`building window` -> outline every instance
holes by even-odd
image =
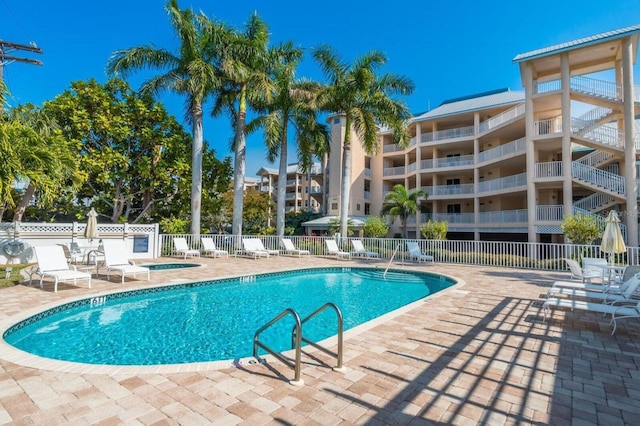
[[[356,204],[356,210],[359,211],[360,211],[361,207],[360,204]]]
[[[448,204],[447,207],[447,213],[450,214],[460,214],[461,212],[461,205],[459,204]]]
[[[446,181],[446,185],[460,185],[460,178],[453,178],[451,179],[447,179]]]
[[[333,123],[334,124],[340,124],[340,118],[334,118]]]
[[[364,213],[365,215],[369,215],[370,213],[370,204],[365,204]]]
[[[336,203],[332,203],[332,210],[337,210],[338,208],[338,204]]]
[[[309,203],[308,205],[308,200],[305,200],[305,207],[308,207]]]

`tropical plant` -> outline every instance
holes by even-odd
[[[396,184],[391,191],[387,193],[383,202],[383,206],[381,211],[381,215],[389,215],[392,223],[398,217],[400,217],[402,234],[404,238],[407,238],[406,231],[406,225],[408,216],[416,213],[418,209],[418,198],[427,197],[427,192],[419,188],[410,192],[401,184]]]
[[[352,132],[356,134],[368,154],[376,154],[379,148],[379,126],[388,127],[392,132],[396,143],[405,148],[410,139],[405,123],[410,114],[405,104],[393,96],[400,95],[409,95],[413,90],[413,84],[409,79],[389,73],[378,75],[377,71],[386,64],[387,59],[383,53],[374,50],[358,58],[350,65],[346,63],[328,46],[322,46],[314,51],[313,56],[319,64],[328,82],[318,96],[318,104],[324,110],[344,117],[345,123],[344,139],[342,143],[342,164],[340,212],[340,226],[343,236],[346,231],[349,211],[349,203],[351,184],[351,144]]]
[[[388,234],[389,227],[384,220],[379,217],[375,216],[371,216],[367,218],[362,226],[363,232],[365,237],[376,238],[380,238],[384,237]]]
[[[242,234],[243,222],[243,209],[244,183],[246,164],[246,145],[247,125],[246,120],[247,110],[250,105],[260,102],[270,102],[273,91],[273,82],[270,76],[271,61],[275,56],[268,50],[269,34],[267,25],[257,14],[253,14],[245,26],[243,34],[234,32],[234,36],[229,38],[221,51],[221,68],[224,78],[223,83],[212,112],[213,116],[217,116],[224,112],[228,113],[235,128],[235,134],[233,143],[234,153],[234,187],[232,233],[236,235]]]
[[[165,7],[174,30],[179,39],[179,46],[177,52],[151,45],[134,47],[114,52],[108,62],[107,71],[112,75],[127,76],[134,71],[147,68],[162,70],[163,73],[152,78],[142,85],[141,92],[156,95],[165,89],[186,97],[187,120],[192,124],[192,165],[191,208],[191,234],[199,235],[200,231],[202,184],[203,116],[203,104],[211,94],[221,86],[220,73],[217,67],[219,64],[217,47],[230,38],[230,34],[224,25],[212,21],[203,14],[195,14],[191,9],[179,10],[177,0],[169,0]]]
[[[421,234],[425,239],[438,240],[446,240],[446,236],[448,231],[448,222],[443,220],[444,221],[434,221],[430,219],[421,226]]]
[[[302,54],[301,49],[294,49],[291,42],[282,45],[273,51],[278,56],[284,59],[283,61],[274,60],[274,97],[259,108],[266,113],[254,120],[255,125],[263,127],[268,151],[267,159],[272,162],[279,157],[279,167],[278,182],[286,182],[288,161],[287,157],[289,128],[293,130],[294,137],[297,142],[297,152],[301,171],[308,172],[312,166],[314,153],[328,152],[329,138],[327,126],[318,122],[315,98],[320,87],[317,83],[306,80],[296,80],[295,71]],[[285,232],[285,218],[286,184],[278,185],[276,213],[276,235],[283,236]]]
[[[340,232],[342,236],[345,237],[354,235],[354,225],[353,220],[349,218],[347,222],[347,235],[341,233],[341,223],[339,218],[333,218],[329,221],[328,230],[328,234],[332,236]]]
[[[563,233],[572,243],[585,245],[590,244],[595,240],[600,237],[603,230],[598,224],[593,216],[578,213],[574,215],[566,215],[560,225],[560,227]]]

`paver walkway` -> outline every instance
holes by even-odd
[[[640,320],[623,321],[614,337],[607,319],[588,313],[554,312],[551,322],[541,323],[542,298],[550,281],[568,276],[550,272],[441,264],[422,266],[395,265],[399,268],[416,268],[454,276],[466,282],[417,304],[413,309],[382,321],[357,334],[347,333],[345,345],[345,372],[331,371],[332,360],[319,351],[307,351],[303,358],[304,387],[288,384],[293,372],[278,362],[175,373],[136,374],[127,372],[83,374],[28,367],[0,359],[0,424],[128,424],[313,425],[364,424],[368,425],[439,424],[608,424],[640,424]],[[303,259],[284,257],[258,260],[237,258],[200,260],[206,267],[174,272],[152,272],[152,285],[186,278],[190,280],[322,265],[369,265],[383,268],[387,265],[370,261],[340,261],[324,258]],[[21,285],[0,290],[0,322],[7,322],[26,310],[74,298],[123,289],[120,283],[95,279],[93,289],[63,285],[55,295],[50,284],[43,289]],[[124,288],[138,288],[150,285],[146,282],[127,278]]]

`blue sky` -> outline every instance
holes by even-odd
[[[640,23],[640,0],[581,1],[545,0],[534,2],[495,0],[491,2],[459,1],[455,3],[418,0],[399,0],[391,2],[352,0],[340,3],[279,0],[230,1],[178,0],[181,8],[192,8],[240,29],[251,13],[256,12],[269,24],[273,43],[291,40],[304,49],[327,43],[349,61],[372,49],[382,50],[390,58],[385,71],[402,74],[413,80],[416,89],[406,100],[412,113],[419,113],[436,107],[444,100],[507,87],[513,90],[522,90],[518,66],[511,61],[517,54],[595,34]],[[41,55],[24,54],[43,61],[43,67],[14,63],[4,66],[4,77],[14,98],[13,104],[31,102],[39,105],[68,89],[72,81],[94,78],[101,82],[106,81],[105,64],[114,50],[147,44],[174,49],[177,43],[164,10],[165,0],[120,0],[100,1],[74,0],[0,0],[0,39],[23,44],[34,42],[45,52]],[[231,156],[228,145],[232,132],[227,118],[207,118],[204,124],[204,136],[216,150],[218,157]],[[261,135],[249,137],[247,155],[247,175],[252,177],[262,165],[278,167],[267,163]],[[160,99],[178,119],[184,118],[183,99],[167,94]],[[321,79],[321,73],[308,55],[299,69],[299,76]],[[140,74],[128,79],[134,89],[139,88],[144,76]],[[640,75],[636,72],[636,85],[640,85]],[[296,161],[291,153],[289,161]]]

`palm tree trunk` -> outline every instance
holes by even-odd
[[[13,219],[13,222],[21,222],[25,211],[35,192],[36,188],[31,182],[27,188],[20,202],[16,208]]]
[[[341,192],[340,209],[340,229],[341,237],[344,238],[348,237],[348,217],[349,201],[351,185],[351,149],[350,126],[350,121],[347,116],[344,142],[343,147],[342,170]]]
[[[240,99],[235,139],[234,181],[233,215],[232,226],[232,235],[242,235],[242,227],[243,205],[244,188],[246,149],[245,129],[246,111],[246,86],[242,86],[240,94]]]
[[[323,155],[322,162],[323,177],[322,184],[322,210],[321,212],[324,217],[328,214],[328,192],[329,194],[328,188],[329,184],[328,179],[329,172],[328,167],[329,169],[328,162],[328,156],[326,153]]]
[[[280,157],[278,181],[277,204],[276,232],[279,237],[284,236],[285,212],[286,192],[287,170],[287,120],[283,119],[284,124],[282,136]]]
[[[191,225],[190,232],[194,237],[194,241],[199,241],[199,237],[201,230],[201,208],[202,186],[202,169],[203,147],[203,130],[202,107],[201,102],[195,102],[192,108],[192,118],[193,122],[192,127],[193,136],[192,149],[192,182],[191,205]]]

